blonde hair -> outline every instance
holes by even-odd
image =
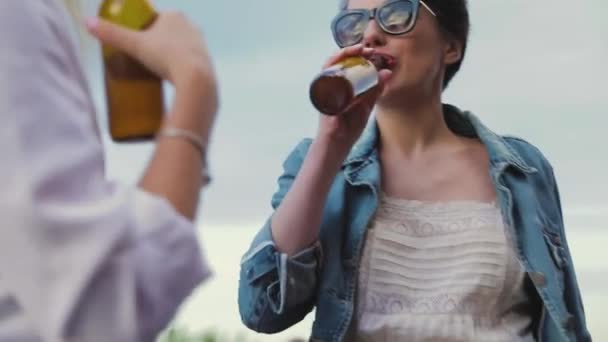
[[[66,7],[68,11],[76,21],[82,18],[82,12],[80,0],[63,0]]]
[[[72,27],[75,39],[77,39],[78,47],[78,53],[83,54],[87,48],[91,43],[91,39],[87,33],[83,26],[84,22],[83,0],[63,0],[64,5],[70,15],[72,22],[70,26]]]

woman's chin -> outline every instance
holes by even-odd
[[[377,104],[378,105],[387,107],[400,106],[404,104],[405,98],[412,96],[414,92],[415,87],[413,88],[408,87],[402,84],[397,84],[388,82],[390,83],[385,84],[382,94],[378,97]]]
[[[390,78],[384,81],[382,93],[380,94],[379,99],[381,99],[387,96],[390,96],[393,92],[394,94],[395,85],[392,78]]]
[[[384,84],[384,86],[383,90],[378,99],[378,103],[383,102],[386,100],[390,100],[394,98],[399,95],[398,87],[389,80],[389,81]]]

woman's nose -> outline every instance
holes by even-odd
[[[378,24],[375,20],[370,20],[369,24],[364,32],[362,43],[365,47],[375,48],[380,46],[384,46],[386,43],[386,36]]]

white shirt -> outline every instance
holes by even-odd
[[[28,341],[152,341],[171,319],[181,302],[210,272],[200,250],[192,223],[177,213],[167,201],[136,188],[108,182],[105,177],[102,145],[95,121],[94,109],[67,25],[70,20],[57,0],[0,0],[0,302],[0,341],[23,342]]]
[[[524,288],[524,270],[517,258],[505,230],[500,209],[493,204],[467,201],[449,202],[419,202],[383,196],[379,208],[367,234],[360,270],[356,323],[356,341],[394,341],[491,342],[534,342],[528,297]]]

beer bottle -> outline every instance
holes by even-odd
[[[368,59],[361,57],[349,57],[325,69],[316,76],[311,84],[309,93],[311,102],[318,111],[326,115],[336,115],[343,112],[357,98],[378,86],[379,82],[379,77],[378,73],[382,68],[386,68],[388,63],[382,55],[373,55]]]
[[[117,142],[138,141],[152,139],[161,126],[164,108],[162,85],[162,80],[133,58],[109,46],[102,46],[109,129],[112,139]],[[158,14],[148,0],[104,0],[99,9],[99,16],[104,19],[116,24],[135,30],[144,30],[152,24]]]

